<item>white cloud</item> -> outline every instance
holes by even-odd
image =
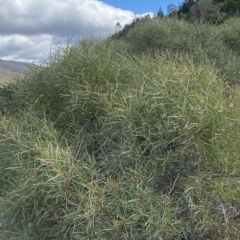
[[[0,35],[0,51],[1,55],[0,58],[6,60],[33,61],[37,61],[41,60],[45,56],[46,58],[46,51],[50,48],[52,41],[52,36],[46,34],[42,34],[36,35],[31,37],[18,34],[14,34],[10,35]]]
[[[136,17],[133,12],[115,8],[100,1],[96,0],[10,0],[0,0],[0,58],[7,59],[39,60],[43,57],[46,57],[46,51],[49,51],[50,47],[57,43],[65,43],[68,39],[78,39],[82,36],[86,36],[90,34],[103,37],[113,33],[117,22],[120,22],[122,26],[131,22]]]

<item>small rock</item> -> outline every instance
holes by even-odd
[[[222,204],[218,206],[218,208],[213,211],[213,217],[217,220],[228,219],[226,220],[232,219],[238,215],[238,213],[237,208],[236,208],[231,204],[227,202],[223,202],[225,203],[220,203]]]

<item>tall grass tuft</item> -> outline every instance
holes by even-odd
[[[0,144],[1,202],[5,208],[3,229],[6,235],[12,239],[173,239],[238,239],[240,235],[239,209],[240,195],[238,186],[240,169],[239,131],[239,86],[229,86],[214,68],[208,58],[196,65],[196,56],[176,48],[174,53],[171,49],[159,49],[152,55],[131,54],[127,51],[128,46],[123,43],[120,47],[117,41],[110,40],[104,41],[84,40],[78,44],[59,49],[49,57],[48,65],[35,69],[22,80],[7,86],[1,92],[9,103],[6,112],[0,123]]]

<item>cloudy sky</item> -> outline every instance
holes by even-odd
[[[91,36],[105,37],[115,32],[116,23],[120,22],[122,26],[131,22],[137,16],[149,13],[152,15],[157,13],[160,6],[165,14],[167,7],[170,3],[178,6],[183,1],[177,0],[105,0],[101,1],[97,0],[0,0],[0,59],[36,62],[46,59],[51,48],[60,45],[64,45],[68,40],[75,41],[79,40],[84,36]]]

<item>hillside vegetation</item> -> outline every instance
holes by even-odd
[[[9,83],[10,80],[11,82],[12,78],[13,80],[16,74],[11,71],[4,69],[0,69],[0,84],[3,85]]]
[[[3,85],[9,83],[9,81],[11,81],[17,76],[15,75],[19,75],[19,77],[22,77],[30,68],[34,66],[33,64],[21,62],[6,60],[1,60],[0,58],[0,85]]]
[[[10,84],[1,89],[0,96],[5,99],[4,112],[0,124],[0,150],[1,154],[0,169],[1,182],[0,203],[7,209],[4,214],[1,228],[8,239],[117,239],[124,240],[221,239],[240,239],[240,105],[239,81],[240,45],[239,19],[230,19],[220,26],[198,25],[172,19],[156,18],[144,18],[125,28],[107,40],[86,39],[77,44],[58,49],[49,59],[46,67],[34,69],[19,82]]]
[[[222,23],[227,19],[234,16],[235,17],[240,17],[240,1],[238,0],[185,0],[177,9],[177,7],[173,5],[172,7],[171,5],[167,8],[170,10],[169,14],[173,16],[176,16],[181,19],[184,19],[191,22],[208,23],[217,25]]]

